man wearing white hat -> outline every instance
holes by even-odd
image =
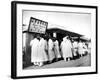
[[[69,37],[64,37],[62,42],[61,45],[61,49],[63,56],[63,57],[66,62],[66,57],[69,61],[71,57],[72,59],[72,46],[71,41],[67,38]]]

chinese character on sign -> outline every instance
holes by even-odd
[[[48,25],[48,23],[44,21],[31,17],[30,19],[29,28],[29,32],[33,32],[45,34],[46,28]]]

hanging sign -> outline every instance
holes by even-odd
[[[46,29],[48,25],[48,23],[44,21],[31,17],[30,19],[29,28],[29,32],[33,32],[45,34]]]

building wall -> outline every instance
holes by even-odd
[[[23,66],[26,67],[31,65],[31,49],[30,42],[33,38],[34,40],[34,34],[30,33],[26,33],[28,32],[24,33],[23,34],[23,46],[24,50],[23,59]]]

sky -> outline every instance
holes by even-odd
[[[91,37],[91,14],[87,13],[79,13],[65,12],[56,12],[52,11],[54,12],[49,11],[51,12],[47,11],[49,12],[45,11],[32,11],[27,10],[23,11],[23,24],[26,24],[28,27],[29,23],[30,17],[32,17],[45,21],[47,21],[50,25],[48,25],[48,28],[54,27],[55,24],[56,27],[57,25],[61,27],[66,30],[70,31],[84,35],[89,38]],[[53,26],[51,25],[52,24],[53,24]]]

